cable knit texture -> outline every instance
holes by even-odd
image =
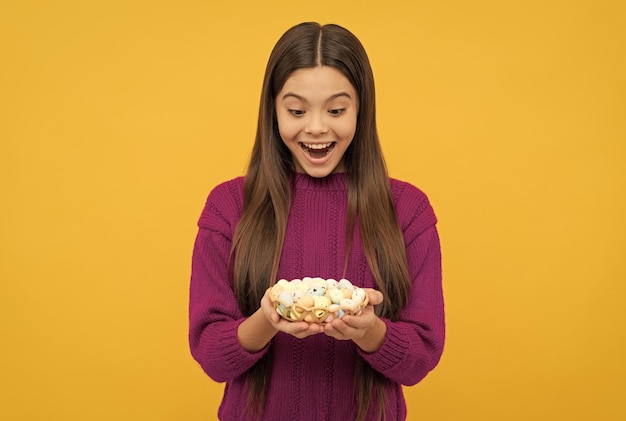
[[[402,310],[400,320],[393,322],[386,319],[387,335],[379,350],[370,354],[364,353],[351,341],[339,341],[321,334],[301,339],[279,332],[270,343],[274,354],[273,374],[268,390],[263,420],[333,421],[355,419],[356,409],[353,394],[355,361],[361,358],[391,381],[387,385],[388,402],[385,410],[389,421],[406,419],[406,408],[401,385],[414,385],[424,378],[438,363],[443,349],[445,332],[440,247],[435,214],[424,193],[407,183],[391,179],[393,198],[406,245],[409,270],[413,286],[408,305]],[[189,338],[192,355],[214,381],[227,383],[218,418],[224,421],[245,421],[244,413],[246,394],[242,375],[267,352],[268,347],[256,353],[249,353],[240,346],[237,337],[237,327],[245,319],[236,303],[232,279],[228,279],[228,263],[231,240],[243,209],[243,177],[218,185],[210,194],[199,220],[199,229],[193,252],[189,310],[190,324]],[[308,276],[341,279],[345,257],[345,220],[347,205],[346,174],[333,174],[321,179],[312,178],[305,174],[297,174],[278,277],[288,280]],[[345,277],[361,287],[374,287],[375,283],[362,250],[359,233],[357,229]],[[367,420],[376,420],[376,399],[373,398]]]

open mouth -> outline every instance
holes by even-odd
[[[335,142],[329,142],[331,143],[317,144],[310,144],[300,143],[300,145],[305,152],[308,153],[311,158],[316,159],[320,159],[325,157],[335,146]]]

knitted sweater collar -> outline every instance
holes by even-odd
[[[347,177],[345,173],[332,173],[325,177],[319,178],[312,177],[305,173],[294,173],[292,177],[295,188],[309,190],[347,190],[346,181]]]

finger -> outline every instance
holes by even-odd
[[[330,323],[326,323],[324,327],[324,332],[327,336],[332,337],[339,340],[345,340],[350,338],[345,337],[340,331],[336,329],[335,324],[338,323],[334,320]]]
[[[344,316],[342,319],[338,319],[333,321],[332,327],[334,331],[337,335],[343,339],[350,339],[354,336],[355,332],[355,328],[349,324],[351,318],[354,319],[354,317],[348,316]],[[344,320],[346,317],[349,319],[345,322]]]
[[[321,333],[321,329],[320,328],[315,326],[311,326],[305,330],[294,334],[292,335],[300,339],[302,339],[306,337]]]
[[[304,337],[319,333],[321,332],[321,327],[315,323],[299,322],[292,322],[281,320],[278,329],[286,333],[290,334],[299,338],[304,338]]]
[[[305,322],[292,322],[281,319],[279,323],[281,330],[286,333],[293,334],[299,333],[305,331],[309,329],[309,324]]]
[[[373,305],[377,305],[383,302],[384,298],[383,294],[379,291],[371,288],[367,288],[366,290],[368,294],[369,304]]]
[[[271,311],[273,312],[270,312],[270,316],[271,320],[272,323],[277,324],[280,322],[280,318],[279,314],[275,311]]]
[[[323,331],[323,327],[320,325],[316,323],[311,323],[307,332],[311,334],[315,334],[320,333]]]
[[[343,316],[348,319],[342,321],[342,323],[336,326],[337,331],[346,336],[350,338],[353,338],[360,335],[357,334],[357,331],[361,329],[360,325],[360,317],[348,316]]]

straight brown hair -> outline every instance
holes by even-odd
[[[286,81],[295,70],[320,66],[329,66],[341,71],[354,87],[358,95],[359,103],[355,136],[344,156],[348,193],[346,252],[348,257],[357,223],[357,217],[364,252],[377,286],[384,296],[384,302],[376,307],[377,315],[393,320],[398,318],[400,310],[406,305],[411,287],[407,266],[405,246],[392,201],[389,177],[380,146],[376,124],[375,93],[373,73],[365,50],[360,42],[351,32],[337,25],[306,22],[292,27],[281,37],[270,54],[263,82],[256,136],[244,183],[244,207],[242,217],[235,230],[231,252],[233,267],[234,288],[239,307],[247,317],[256,311],[265,292],[276,280],[291,202],[291,182],[294,171],[294,163],[290,152],[279,137],[274,101]],[[355,378],[355,399],[358,411],[356,421],[364,421],[373,395],[377,397],[379,418],[383,420],[386,398],[384,390],[385,378],[359,358]],[[259,418],[262,412],[272,367],[272,355],[271,350],[246,373],[249,414]]]

